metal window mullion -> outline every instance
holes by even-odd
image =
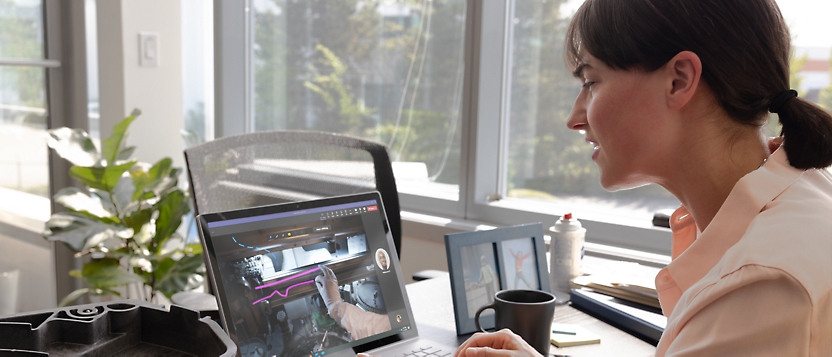
[[[469,187],[467,191],[465,218],[477,220],[482,216],[481,210],[493,196],[499,192],[499,183],[502,134],[501,125],[503,118],[504,107],[505,43],[507,39],[507,1],[484,1],[479,3],[481,7],[481,20],[477,27],[480,32],[479,47],[475,53],[478,57],[478,67],[476,71],[475,101],[476,111],[475,118],[469,132],[471,136],[469,147],[469,172],[473,173],[467,180]]]
[[[503,68],[501,84],[501,108],[499,122],[499,127],[501,131],[498,146],[499,150],[496,195],[498,197],[506,195],[508,190],[509,145],[510,137],[511,90],[512,73],[513,67],[512,63],[513,25],[515,4],[515,0],[507,0],[505,6],[504,31],[502,61],[503,61]]]
[[[2,58],[0,61],[0,66],[21,66],[30,67],[53,68],[57,68],[61,66],[60,61],[51,59],[42,59],[38,60],[26,59],[18,59]]]
[[[246,4],[237,0],[214,0],[214,55],[215,85],[214,130],[215,138],[240,134],[247,132],[248,118],[247,82],[247,59],[246,39],[247,25]]]
[[[245,0],[245,20],[244,24],[245,32],[244,34],[245,38],[244,44],[245,48],[244,52],[245,58],[245,99],[247,104],[245,107],[245,133],[254,132],[256,128],[254,115],[255,111],[254,78],[252,44],[254,40],[254,11],[251,0]]]
[[[86,54],[85,49],[85,6],[83,1],[44,0],[43,4],[44,42],[44,59],[41,64],[45,64],[45,79],[47,122],[47,128],[68,127],[87,130]],[[80,279],[69,279],[66,274],[73,269],[79,269],[81,261],[75,258],[73,252],[63,244],[52,243],[54,272],[53,283],[56,304],[66,295],[82,286]],[[70,163],[49,152],[49,175],[50,197],[62,188],[72,186],[73,182],[69,176]],[[53,201],[52,212],[57,212],[63,209]]]

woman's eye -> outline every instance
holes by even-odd
[[[584,88],[588,88],[592,86],[595,82],[589,81],[585,81],[587,82],[584,82],[583,86]]]

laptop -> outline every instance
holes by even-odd
[[[222,326],[236,344],[241,356],[282,356],[291,357],[352,356],[361,352],[384,356],[405,356],[414,352],[426,353],[438,351],[440,355],[452,355],[457,346],[444,346],[419,337],[394,244],[388,226],[382,201],[378,191],[302,202],[296,202],[199,215],[198,220],[208,270],[218,302]],[[328,312],[327,302],[338,308],[334,319]],[[324,286],[334,274],[327,291]]]

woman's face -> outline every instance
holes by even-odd
[[[661,70],[648,73],[644,71],[612,69],[589,54],[585,54],[583,63],[577,67],[576,74],[583,84],[567,123],[569,129],[585,131],[586,141],[595,146],[592,159],[598,165],[601,176],[601,184],[605,189],[612,190],[636,187],[650,182],[661,171],[662,157],[667,151],[671,139],[663,104],[665,90],[670,84]]]

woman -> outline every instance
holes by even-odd
[[[592,157],[600,169],[602,186],[611,191],[652,183],[662,185],[683,203],[672,217],[672,262],[656,276],[656,286],[668,324],[657,348],[657,356],[832,356],[832,173],[827,169],[832,163],[832,116],[789,90],[790,36],[775,0],[587,0],[574,16],[566,40],[567,62],[583,85],[567,124],[570,129],[586,131],[586,140],[596,147]],[[524,341],[507,330],[492,334],[476,334],[458,349],[457,356],[535,355]],[[777,113],[783,126],[782,137],[769,146],[761,130],[770,112]]]

